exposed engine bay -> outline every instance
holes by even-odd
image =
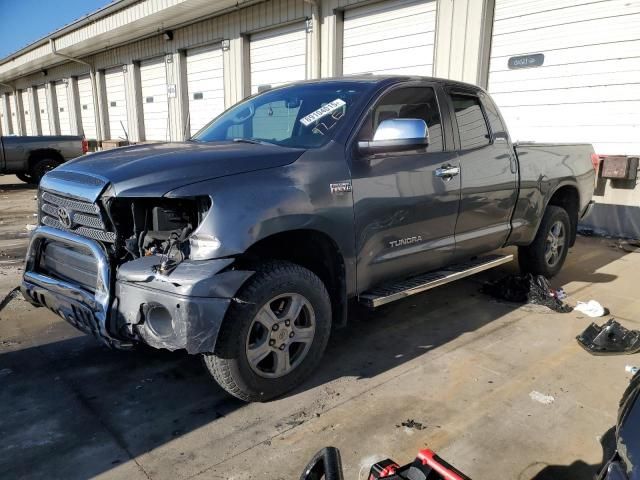
[[[106,201],[105,209],[117,235],[113,253],[118,265],[131,260],[160,254],[163,258],[159,269],[161,273],[167,273],[174,269],[178,264],[189,257],[191,248],[190,238],[209,210],[211,202],[207,196],[193,199],[121,198],[111,198]]]

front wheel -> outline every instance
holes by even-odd
[[[59,161],[51,158],[43,158],[36,161],[33,166],[31,170],[30,176],[34,184],[38,184],[42,178],[48,171],[52,170],[61,164]]]
[[[327,291],[321,280],[312,272],[298,265],[281,261],[273,261],[261,265],[237,295],[241,302],[234,302],[230,307],[220,331],[215,352],[203,356],[206,368],[221,387],[234,396],[246,401],[265,401],[284,394],[302,382],[318,365],[329,339],[331,328],[331,306]]]
[[[563,208],[557,206],[549,205],[546,210],[535,238],[531,244],[525,247],[520,247],[518,253],[519,263],[522,270],[537,275],[542,275],[548,278],[555,276],[561,269],[565,261],[569,249],[571,227],[569,215]]]
[[[30,175],[26,173],[18,173],[17,172],[16,177],[23,182],[29,184],[37,184],[37,183],[34,178]]]

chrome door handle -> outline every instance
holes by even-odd
[[[455,166],[447,165],[443,165],[443,166],[435,170],[435,176],[447,179],[449,179],[459,174],[460,172],[460,168]]]

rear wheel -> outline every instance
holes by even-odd
[[[524,271],[549,278],[555,276],[562,268],[568,252],[570,238],[571,226],[568,213],[561,207],[550,205],[546,210],[534,241],[526,247],[520,247],[518,255],[520,267]]]
[[[15,175],[17,176],[16,177],[23,182],[30,184],[37,184],[37,183],[31,175],[26,173],[19,173]]]
[[[60,165],[60,161],[50,158],[43,158],[35,161],[32,167],[30,175],[32,179],[32,183],[38,184],[44,175],[49,171],[55,168]]]
[[[203,356],[205,365],[212,376],[227,392],[245,401],[265,401],[284,394],[302,382],[317,366],[328,342],[331,328],[331,308],[328,294],[322,281],[312,272],[300,266],[288,262],[274,261],[261,265],[237,295],[242,300],[231,305],[220,331],[215,353]]]

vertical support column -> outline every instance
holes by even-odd
[[[46,92],[48,103],[48,108],[50,128],[52,135],[60,135],[60,127],[58,111],[58,106],[57,97],[55,89],[55,83],[52,81],[48,81],[46,84]]]
[[[334,9],[329,1],[322,4],[323,10],[323,26],[321,32],[321,73],[322,77],[342,76],[343,33],[344,13],[343,9]]]
[[[141,82],[140,73],[140,66],[139,62],[132,62],[125,65],[126,69],[125,74],[125,81],[127,108],[128,135],[131,142],[140,142],[145,140],[143,111],[142,102]]]
[[[189,137],[189,121],[187,77],[186,64],[186,50],[180,50],[180,51],[168,54],[166,59],[167,73],[167,85],[175,85],[175,94],[168,97],[169,110],[169,127],[170,139],[173,141],[182,141]]]
[[[28,88],[29,104],[31,127],[34,135],[42,135],[42,129],[40,116],[39,111],[39,104],[37,96],[37,92],[36,88],[32,86]]]
[[[97,114],[96,125],[98,124],[102,133],[102,137],[99,141],[111,138],[108,119],[107,100],[105,78],[104,70],[99,70],[95,72],[96,93],[97,103],[96,116]]]
[[[482,85],[487,80],[494,6],[494,0],[438,0],[437,7],[436,38],[434,60],[434,76],[448,78]]]
[[[13,129],[13,125],[11,119],[11,113],[12,111],[9,99],[9,95],[6,91],[2,96],[3,107],[4,119],[4,123],[7,130],[4,134],[6,135],[10,135],[14,133]]]
[[[78,87],[78,80],[76,76],[69,77],[67,88],[67,92],[69,103],[69,113],[70,117],[71,131],[78,135],[84,135],[80,107]]]

